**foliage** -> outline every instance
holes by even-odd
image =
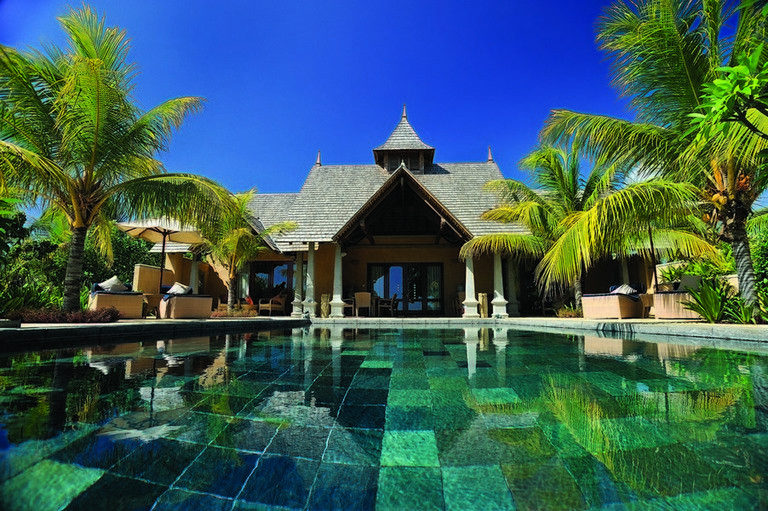
[[[232,318],[255,317],[259,316],[258,310],[241,308],[234,308],[231,310],[221,311],[217,310],[212,312],[211,317],[214,318]]]
[[[664,281],[671,282],[678,281],[684,275],[695,275],[703,278],[707,278],[732,274],[735,272],[735,266],[729,245],[721,245],[718,251],[709,257],[705,257],[693,259],[685,259],[674,265],[665,267],[660,270],[660,275]]]
[[[755,273],[755,283],[758,294],[764,293],[768,293],[768,229],[764,229],[753,237],[751,241],[753,265]]]
[[[254,226],[259,224],[250,211],[248,205],[256,192],[252,190],[245,193],[239,194],[234,197],[235,207],[232,211],[221,211],[219,218],[215,225],[202,229],[202,234],[205,239],[203,250],[208,253],[211,264],[227,285],[228,291],[227,305],[230,310],[235,306],[236,280],[237,273],[247,262],[252,260],[268,248],[268,237],[295,229],[297,225],[293,222],[286,222],[274,225],[257,232]]]
[[[581,307],[577,307],[570,305],[565,305],[557,310],[555,313],[557,317],[562,318],[579,318],[583,317],[583,311]]]
[[[688,291],[692,297],[692,301],[683,301],[682,303],[685,308],[693,311],[701,315],[704,320],[710,323],[714,323],[721,322],[726,316],[730,300],[734,297],[734,292],[733,288],[729,283],[717,278],[710,278],[708,279],[703,279],[698,289],[691,289]]]
[[[633,121],[556,109],[546,122],[541,138],[548,143],[577,144],[586,158],[600,158],[651,176],[663,175],[673,182],[687,182],[697,187],[708,208],[705,218],[718,232],[718,238],[733,245],[740,291],[749,304],[754,302],[753,274],[745,228],[755,200],[768,186],[768,166],[758,164],[755,159],[767,142],[742,126],[732,126],[727,136],[708,138],[700,135],[698,129],[690,130],[691,114],[698,113],[705,100],[705,86],[724,76],[723,67],[734,63],[737,55],[749,55],[763,66],[768,56],[764,43],[768,33],[763,1],[697,0],[615,0],[598,23],[598,43],[612,63],[612,82],[633,110]]]
[[[21,51],[0,45],[0,171],[5,182],[23,191],[20,198],[45,210],[55,209],[66,218],[72,235],[64,282],[64,308],[71,311],[78,307],[82,268],[81,263],[86,237],[89,232],[100,235],[105,253],[110,254],[107,237],[111,220],[165,215],[190,224],[210,224],[218,211],[232,209],[230,194],[215,182],[197,175],[166,173],[156,154],[166,148],[173,133],[188,115],[201,110],[203,99],[196,97],[175,98],[143,112],[132,102],[131,92],[136,74],[135,65],[126,60],[130,42],[124,31],[107,25],[89,6],[71,10],[59,19],[68,39],[68,47],[47,46],[44,51]]]
[[[114,307],[108,307],[94,310],[85,310],[69,312],[59,309],[50,308],[36,309],[22,309],[14,311],[6,316],[8,319],[21,321],[23,323],[110,323],[119,320],[119,311]]]
[[[748,305],[740,296],[733,296],[727,301],[725,309],[724,318],[727,322],[731,322],[739,324],[745,324],[756,323],[760,317],[759,309],[754,306]]]

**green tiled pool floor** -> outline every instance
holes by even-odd
[[[568,335],[549,335],[502,329],[343,330],[338,328],[196,338],[12,355],[0,359],[0,501],[4,509],[154,509],[377,509],[381,510],[636,509],[758,509],[768,507],[768,360],[756,354]]]

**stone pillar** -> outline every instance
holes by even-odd
[[[331,307],[331,318],[343,318],[344,314],[344,303],[342,299],[342,248],[340,244],[336,243],[335,246],[335,259],[334,272],[333,295],[332,299],[330,303]]]
[[[511,258],[507,260],[508,303],[507,304],[507,311],[510,316],[520,316],[519,307],[519,302],[517,296],[518,285],[517,280],[517,263]]]
[[[295,318],[300,318],[303,313],[302,293],[304,285],[304,259],[302,251],[295,254],[295,266],[293,276],[293,286],[294,298],[292,304],[292,312],[291,316]]]
[[[197,254],[193,253],[192,258],[190,273],[190,285],[192,288],[192,294],[199,294],[199,258]]]
[[[495,252],[494,257],[494,297],[492,301],[493,308],[493,312],[492,314],[494,318],[507,318],[508,314],[506,308],[508,302],[504,297],[504,293],[502,269],[501,255]]]
[[[314,282],[315,266],[314,262],[315,256],[315,246],[314,242],[308,242],[308,253],[306,275],[307,280],[306,283],[306,295],[303,303],[305,311],[309,312],[309,318],[316,318],[316,304],[314,296]]]
[[[478,302],[476,297],[475,288],[474,270],[472,258],[467,258],[466,261],[465,286],[465,299],[463,303],[464,307],[463,317],[468,318],[479,318],[479,314],[477,310]]]

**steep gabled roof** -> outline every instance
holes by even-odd
[[[288,219],[299,224],[296,230],[277,237],[274,241],[281,251],[288,252],[306,250],[306,242],[331,242],[342,229],[381,189],[391,176],[378,165],[314,165],[299,194],[257,194],[250,205],[265,227]],[[473,236],[502,232],[527,232],[520,226],[484,221],[479,218],[482,213],[496,205],[496,198],[482,189],[487,181],[504,178],[494,161],[474,163],[433,164],[425,175],[411,175],[433,197]]]

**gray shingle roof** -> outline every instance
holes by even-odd
[[[314,165],[300,192],[296,194],[257,194],[250,205],[260,222],[267,226],[289,220],[297,222],[299,228],[274,240],[280,249],[287,252],[306,249],[305,242],[330,242],[336,234],[359,209],[363,207],[390,175],[378,165]],[[504,178],[494,161],[475,163],[434,164],[422,175],[415,175],[416,179],[450,211],[474,236],[499,232],[526,232],[522,227],[484,221],[479,218],[482,212],[496,205],[496,198],[483,190],[483,185],[491,180]]]
[[[384,144],[374,148],[374,152],[388,150],[434,150],[434,148],[426,144],[422,141],[409,122],[404,108],[403,114],[400,121]]]

